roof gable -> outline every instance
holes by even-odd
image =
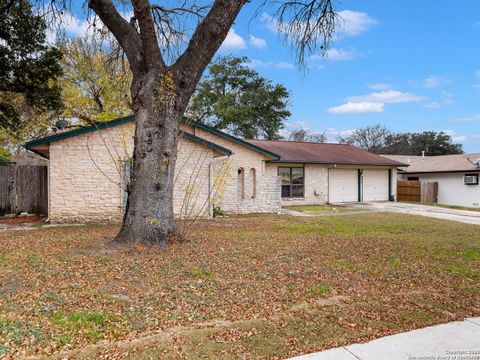
[[[80,135],[90,132],[116,126],[134,121],[135,117],[131,115],[128,116],[97,124],[72,130],[30,141],[24,144],[24,147],[33,151],[36,146],[43,145]],[[188,120],[187,123],[191,125],[202,129],[216,135],[234,142],[255,151],[263,154],[274,159],[280,159],[280,156],[255,145],[221,131],[209,126],[196,121],[192,121]],[[188,138],[192,141],[194,136],[196,141],[202,143],[205,145],[215,148],[224,149],[219,152],[228,151],[230,156],[231,151],[218,145],[189,133],[185,133]]]

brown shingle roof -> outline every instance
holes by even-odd
[[[387,158],[405,163],[411,165],[407,168],[402,168],[400,169],[408,173],[436,172],[475,171],[479,171],[480,168],[472,163],[477,159],[480,159],[480,153],[474,154],[445,155],[441,156],[426,156],[423,158],[420,156],[392,155],[383,155]]]
[[[406,166],[403,163],[368,152],[353,146],[344,144],[320,143],[306,142],[284,141],[256,140],[247,139],[246,141],[250,143],[280,156],[282,162],[295,162],[308,163],[358,165],[375,165]]]

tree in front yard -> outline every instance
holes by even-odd
[[[187,114],[193,119],[240,137],[275,140],[280,137],[279,130],[283,128],[283,122],[291,115],[287,109],[289,94],[286,88],[280,84],[273,84],[248,66],[249,60],[245,57],[224,56],[219,58],[208,67],[208,75],[199,84],[195,93],[192,98]]]
[[[128,2],[105,0],[88,0],[88,6],[114,36],[127,57],[132,75],[131,89],[132,109],[136,119],[133,165],[128,199],[122,228],[116,238],[117,242],[133,241],[165,248],[167,237],[176,234],[173,209],[173,190],[179,127],[191,98],[204,71],[223,42],[243,7],[251,1],[245,0],[217,0],[209,2],[185,1],[181,2],[165,1],[132,0]],[[269,1],[257,4],[266,11],[266,6],[276,6],[274,19],[279,31],[297,52],[297,62],[301,65],[306,55],[316,51],[320,47],[325,52],[334,34],[337,16],[330,0],[314,0],[310,1],[281,2]],[[127,20],[119,13],[126,7],[133,12]],[[174,39],[187,40],[177,48]],[[56,4],[66,8],[66,1],[58,0]]]
[[[33,134],[43,134],[52,120],[52,113],[59,110],[61,106],[60,89],[55,80],[61,75],[61,68],[59,64],[61,53],[56,47],[49,46],[46,41],[46,23],[42,16],[36,14],[30,3],[25,0],[0,0],[0,128],[2,135],[0,142],[1,146],[10,149],[16,147]]]
[[[83,124],[87,125],[131,114],[130,105],[131,101],[129,88],[131,83],[131,74],[126,59],[119,54],[112,47],[108,38],[89,34],[81,38],[72,39],[64,42],[61,47],[63,52],[63,57],[61,62],[63,73],[61,78],[62,96],[64,105],[63,114],[66,118],[77,119]]]

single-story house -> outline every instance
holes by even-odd
[[[229,213],[279,213],[284,204],[317,204],[364,201],[385,201],[394,199],[396,190],[396,168],[405,164],[370,153],[350,145],[251,140],[244,140],[198,122],[191,121],[182,125],[180,131],[174,190],[174,212],[180,217],[212,215],[212,204]],[[52,222],[92,222],[121,220],[126,200],[125,190],[133,147],[134,117],[130,116],[92,126],[63,132],[26,143],[26,148],[48,159],[49,184],[49,217]]]
[[[384,155],[390,159],[408,164],[408,167],[400,167],[398,170],[398,178],[401,180],[414,180],[424,182],[438,182],[438,203],[441,204],[471,207],[480,207],[480,187],[479,183],[480,171],[480,153],[466,154],[435,156],[418,156]]]

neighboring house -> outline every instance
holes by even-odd
[[[480,153],[475,154],[468,154],[433,156],[411,156],[389,155],[384,156],[389,158],[410,165],[406,168],[399,168],[398,177],[401,180],[418,180],[422,182],[438,182],[438,203],[443,204],[470,207],[480,207],[480,187],[479,183],[480,171]]]
[[[370,153],[349,145],[250,140],[244,140],[230,135],[203,124],[193,121],[182,125],[179,140],[175,179],[174,200],[174,211],[178,217],[211,216],[213,203],[228,213],[279,213],[284,204],[323,204],[329,202],[384,201],[395,198],[396,168],[405,164]],[[134,117],[130,116],[97,125],[56,134],[26,143],[26,148],[48,159],[49,177],[49,217],[52,222],[89,222],[121,220],[126,200],[125,190],[133,147]]]

